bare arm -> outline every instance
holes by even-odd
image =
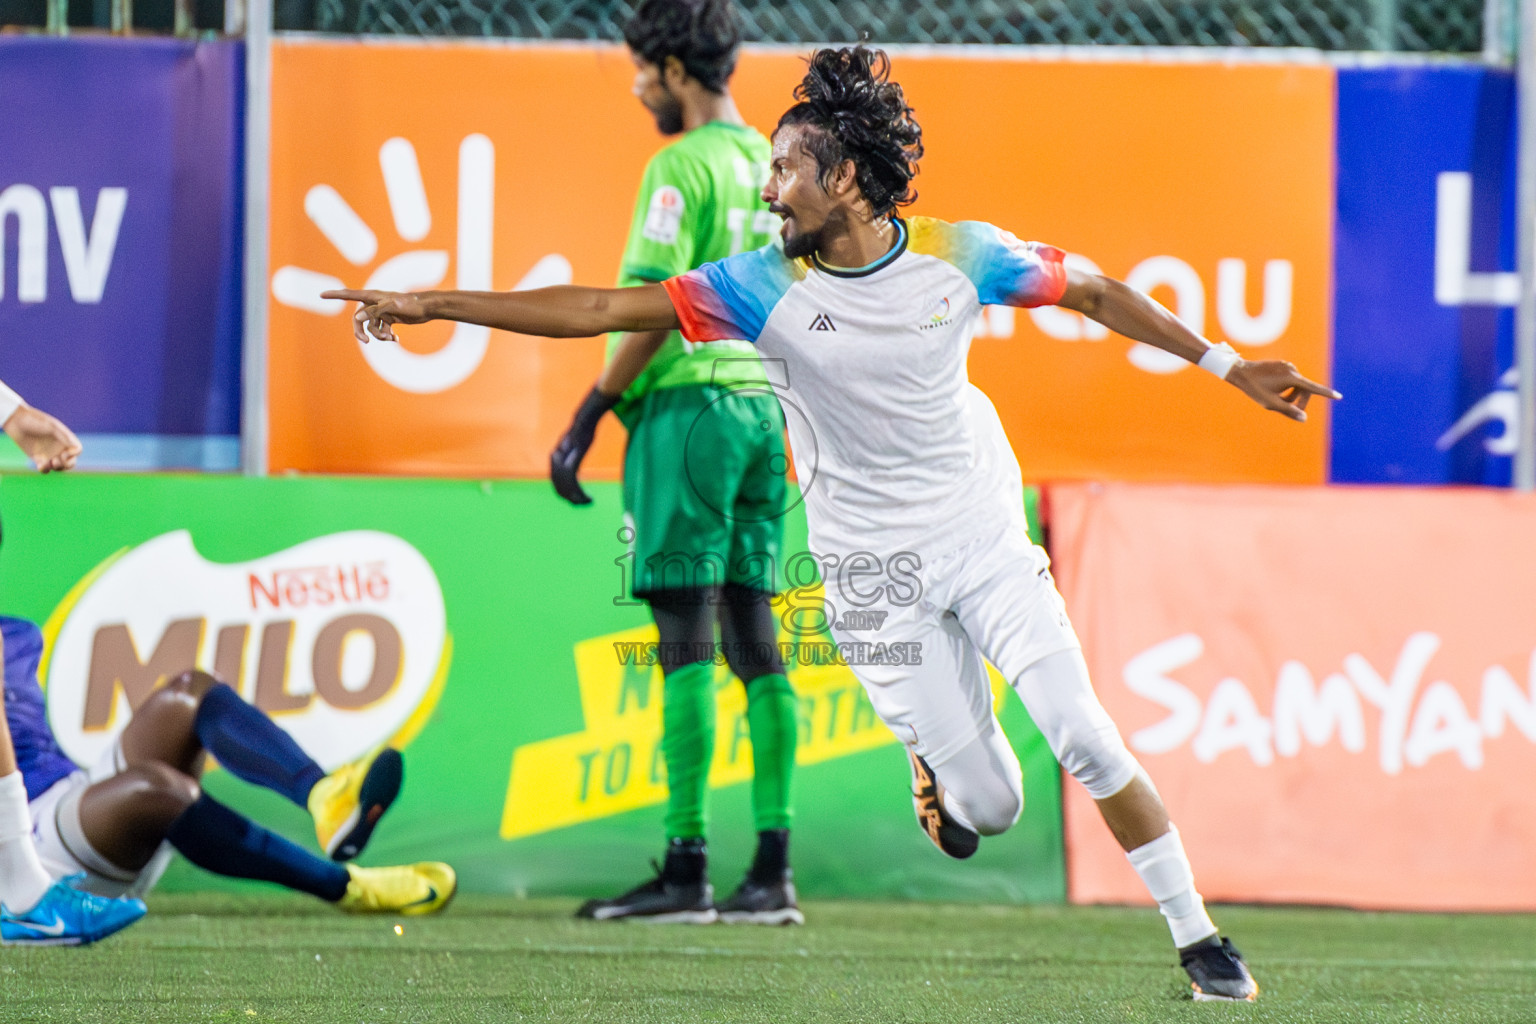
[[[651,331],[626,333],[621,339],[611,358],[605,366],[596,385],[598,391],[609,398],[618,399],[635,381],[669,336],[670,330]]]
[[[625,333],[611,359],[604,368],[597,382],[598,389],[607,396],[616,398],[621,395],[631,386],[671,333],[667,330]]]
[[[587,337],[612,331],[670,331],[681,325],[665,289],[659,283],[630,288],[605,289],[577,286],[562,286],[514,292],[435,291],[407,293],[346,289],[324,292],[323,297],[361,303],[353,322],[354,335],[364,344],[372,340],[397,340],[392,325],[396,323],[414,324],[436,319],[466,322],[524,334],[547,337]]]
[[[557,443],[550,457],[551,480],[557,493],[575,505],[589,505],[593,501],[580,485],[578,474],[582,463],[594,439],[598,423],[636,379],[670,334],[665,330],[627,333],[622,337],[613,357],[604,368],[597,383],[578,408],[570,425]]]
[[[1197,364],[1214,347],[1160,304],[1119,281],[1067,267],[1067,288],[1057,305],[1080,312],[1125,337],[1157,347]],[[1297,421],[1305,421],[1305,408],[1312,394],[1339,400],[1339,392],[1301,376],[1290,362],[1276,360],[1254,361],[1238,358],[1224,378],[1261,405]]]

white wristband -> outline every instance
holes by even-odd
[[[0,428],[4,425],[25,402],[16,392],[0,381]]]
[[[1209,347],[1199,360],[1197,365],[1220,379],[1225,380],[1231,370],[1242,358],[1234,348],[1228,343],[1223,343]]]

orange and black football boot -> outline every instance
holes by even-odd
[[[973,855],[979,847],[979,834],[956,821],[945,812],[940,798],[936,777],[926,761],[920,756],[909,750],[913,773],[913,802],[918,823],[937,848],[948,856],[958,859],[966,859]]]

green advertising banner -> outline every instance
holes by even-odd
[[[595,505],[574,510],[539,482],[181,476],[6,475],[0,482],[5,541],[0,553],[0,611],[38,621],[48,642],[42,673],[52,727],[77,763],[93,763],[157,681],[193,665],[214,671],[277,721],[328,769],[388,740],[406,752],[406,789],[362,859],[371,865],[439,858],[454,864],[466,891],[609,896],[642,880],[663,847],[664,774],[658,752],[661,682],[647,610],[625,592],[627,558],[617,484],[591,484]],[[999,712],[1024,766],[1026,803],[1021,823],[963,863],[939,855],[914,823],[905,754],[823,638],[784,635],[801,712],[792,858],[805,895],[1059,903],[1065,891],[1058,769],[1016,698],[993,676]],[[753,853],[744,690],[721,666],[718,671],[718,724],[710,823],[711,873],[718,887],[733,887]],[[212,793],[295,840],[314,843],[307,816],[278,797],[213,770],[204,781]],[[198,889],[231,884],[177,863],[161,885]],[[791,574],[781,613],[818,601],[816,581]],[[805,550],[804,520],[798,509],[788,524],[788,551]]]

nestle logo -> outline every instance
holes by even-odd
[[[364,600],[385,601],[389,598],[390,582],[383,561],[362,564],[321,566],[272,570],[265,578],[255,573],[248,573],[249,600],[252,610],[260,608],[263,602],[272,609],[359,603]]]

